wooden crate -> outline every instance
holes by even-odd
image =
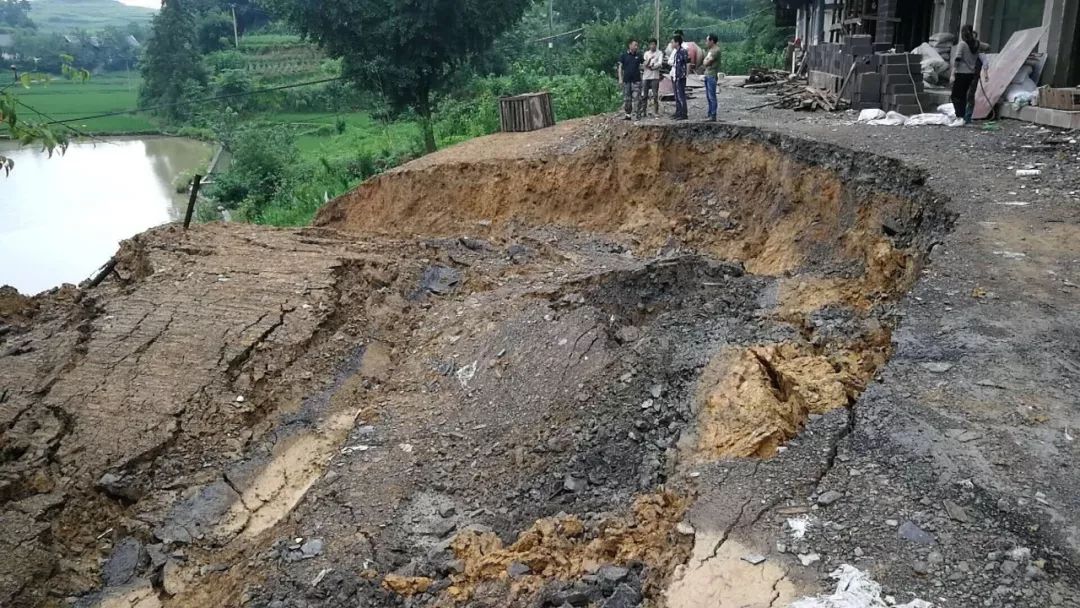
[[[1039,92],[1039,106],[1053,109],[1069,111],[1080,111],[1080,88],[1058,88],[1042,87]]]
[[[526,132],[554,126],[555,120],[550,93],[543,92],[511,97],[500,98],[500,109],[501,131],[506,132]]]

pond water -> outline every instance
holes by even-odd
[[[0,141],[0,152],[15,161],[15,168],[7,178],[0,171],[0,285],[12,285],[25,294],[31,295],[67,283],[78,283],[89,277],[112,257],[121,241],[153,227],[183,218],[188,196],[175,193],[174,181],[181,172],[194,172],[212,156],[211,145],[183,138],[124,138],[90,143],[73,143],[64,156],[55,155],[50,159],[44,152]]]

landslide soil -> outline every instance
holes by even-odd
[[[891,354],[894,303],[914,283],[928,250],[949,221],[921,174],[888,160],[751,129],[726,126],[622,128],[600,120],[566,124],[537,137],[497,136],[457,147],[374,179],[328,206],[311,229],[285,231],[233,225],[157,229],[126,242],[102,284],[29,299],[4,291],[0,340],[0,520],[0,604],[18,606],[571,605],[661,605],[677,567],[699,551],[686,514],[695,497],[695,468],[735,458],[773,458],[816,415],[851,407]]]

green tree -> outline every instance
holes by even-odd
[[[194,11],[182,0],[166,0],[153,22],[151,36],[146,45],[140,67],[143,81],[140,91],[140,105],[168,105],[160,114],[178,121],[188,115],[190,108],[178,104],[196,94],[206,86],[207,77],[199,52]]]
[[[234,33],[232,17],[223,12],[214,10],[198,14],[195,20],[196,24],[196,36],[199,52],[205,54],[233,47],[234,43]]]
[[[433,95],[447,87],[453,74],[473,57],[489,48],[497,37],[516,23],[533,0],[268,0],[271,5],[307,37],[315,41],[333,57],[343,57],[343,74],[364,89],[377,88],[396,110],[412,109],[421,119],[427,151],[436,150],[432,118],[434,106]]]
[[[31,5],[28,0],[0,0],[0,25],[5,25],[14,28],[23,28],[32,29],[37,27],[29,16]]]
[[[596,20],[609,20],[616,19],[639,12],[643,6],[653,6],[653,2],[649,0],[554,0],[554,8],[558,13],[563,23],[574,27]],[[671,0],[665,0],[665,8],[670,8]]]

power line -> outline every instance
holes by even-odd
[[[711,25],[681,28],[685,31],[690,31],[706,29],[727,24],[737,23],[749,19],[766,12],[772,10],[772,8],[766,8],[743,16],[735,19],[717,21]]]
[[[45,125],[60,124],[64,125],[68,123],[85,121],[116,116],[145,112],[187,105],[199,105],[211,102],[252,96],[271,92],[344,80],[346,77],[337,77],[292,84],[245,92],[228,94],[192,100],[188,100],[124,110],[116,111],[61,120],[53,120]]]

